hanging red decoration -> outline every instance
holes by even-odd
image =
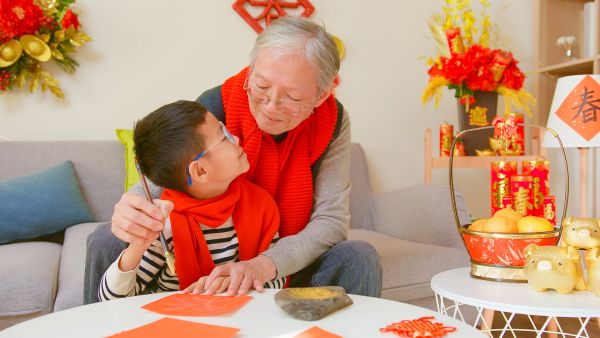
[[[300,8],[304,10],[299,16],[308,17],[314,12],[314,7],[309,0],[298,0],[294,1],[284,0],[237,0],[232,6],[235,11],[258,33],[259,33],[274,20],[280,17],[288,15],[286,9],[296,9]],[[246,6],[256,9],[261,12],[256,16],[251,15]]]

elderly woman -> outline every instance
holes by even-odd
[[[382,271],[379,257],[373,247],[364,242],[346,240],[349,223],[349,202],[350,124],[348,114],[332,94],[340,62],[336,46],[330,35],[320,26],[301,18],[284,17],[275,21],[258,36],[251,54],[251,62],[249,66],[217,87],[202,94],[197,100],[225,123],[230,131],[239,137],[241,145],[249,157],[250,167],[247,178],[270,193],[279,207],[281,216],[280,239],[275,246],[253,259],[220,265],[213,270],[205,283],[207,290],[216,276],[232,276],[228,294],[246,294],[250,288],[261,290],[264,283],[277,277],[290,276],[290,287],[309,286],[340,285],[353,294],[379,296],[381,291]],[[171,207],[167,202],[158,200],[154,204],[147,202],[139,185],[123,195],[116,205],[111,226],[100,227],[88,239],[85,290],[86,303],[95,301],[98,283],[103,272],[125,247],[112,234],[126,243],[138,243],[157,236],[162,227],[163,213],[168,213]],[[160,196],[160,188],[153,186],[153,196]]]

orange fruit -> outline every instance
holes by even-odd
[[[487,232],[510,233],[517,233],[518,231],[517,224],[518,223],[507,217],[501,216],[495,216],[490,218],[484,226],[483,231]]]
[[[483,228],[485,224],[487,224],[488,219],[479,219],[472,223],[468,228],[469,230],[478,231],[483,231]]]
[[[506,217],[512,220],[516,223],[523,217],[522,215],[514,210],[509,208],[505,208],[505,209],[498,210],[494,215],[495,216],[501,216]]]
[[[554,226],[546,219],[544,218],[533,216],[527,216],[519,220],[517,224],[519,234],[520,233],[541,232],[550,231],[554,230]]]

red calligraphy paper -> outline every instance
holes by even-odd
[[[302,332],[294,337],[295,338],[342,338],[342,336],[337,335],[320,328],[316,326]]]
[[[173,294],[143,306],[144,309],[165,315],[182,316],[213,316],[224,315],[236,311],[242,307],[254,297],[248,296],[215,296],[203,295],[181,294]]]
[[[215,338],[232,338],[241,329],[186,321],[172,318],[164,318],[131,330],[124,331],[108,337],[109,338],[158,338],[175,337],[198,338],[208,337]]]

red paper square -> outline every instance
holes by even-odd
[[[227,314],[236,311],[242,307],[254,297],[248,296],[213,296],[203,295],[181,294],[173,294],[143,306],[144,309],[165,315],[182,316],[215,316]]]
[[[567,96],[555,114],[587,141],[591,140],[600,130],[600,85],[591,76],[586,76]]]
[[[302,332],[294,337],[295,338],[342,338],[342,336],[337,335],[320,328],[316,326]]]
[[[175,337],[198,338],[208,337],[215,338],[230,338],[236,335],[241,329],[186,321],[172,318],[164,318],[131,330],[123,331],[107,338],[158,338]]]

